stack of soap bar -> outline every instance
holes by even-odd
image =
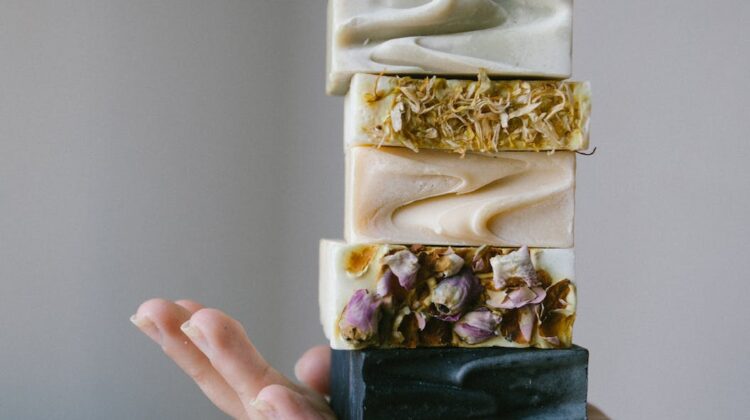
[[[562,80],[570,76],[572,0],[329,0],[327,90],[345,97],[344,146],[346,162],[345,241],[322,241],[320,249],[320,313],[324,331],[334,351],[331,403],[341,419],[432,418],[585,418],[587,351],[572,344],[577,302],[573,244],[576,153],[589,147],[590,89],[588,83]]]

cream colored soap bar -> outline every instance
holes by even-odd
[[[355,74],[345,102],[345,142],[347,147],[362,145],[402,146],[413,150],[437,149],[463,153],[469,151],[491,153],[499,151],[540,150],[585,150],[588,146],[588,132],[590,109],[590,89],[588,83],[560,81],[525,81],[513,80],[493,81],[482,74],[475,80],[442,79],[434,77],[420,78],[378,76],[367,74]]]
[[[576,308],[576,292],[574,283],[574,253],[572,249],[515,249],[487,247],[445,247],[366,244],[348,244],[338,241],[322,240],[320,247],[320,275],[319,292],[321,320],[326,335],[333,349],[353,349],[369,347],[486,347],[491,346],[557,348],[571,346]]]
[[[418,153],[400,147],[354,147],[347,151],[345,223],[345,236],[349,243],[413,243],[447,245],[475,245],[553,247],[564,248],[573,247],[575,156],[574,152],[505,152],[492,156],[469,154],[462,158],[454,154],[424,149]]]
[[[351,76],[355,73],[474,75],[483,68],[491,75],[507,78],[568,78],[571,72],[572,0],[329,0],[328,13],[327,90],[329,94],[346,94]]]

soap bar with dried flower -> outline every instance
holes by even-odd
[[[588,131],[590,108],[590,91],[588,83],[563,81],[550,81],[490,80],[483,72],[472,80],[445,79],[437,77],[416,78],[379,76],[367,74],[355,74],[345,104],[345,142],[347,147],[362,145],[387,146],[401,146],[417,151],[421,149],[439,149],[463,154],[467,152],[495,153],[499,151],[584,150],[588,147]]]
[[[354,73],[469,75],[476,74],[479,69],[486,69],[489,74],[506,78],[568,78],[571,72],[572,0],[329,0],[327,44],[327,90],[329,94],[344,94],[349,86],[349,80]]]
[[[567,248],[573,246],[575,167],[575,153],[500,152],[492,156],[468,153],[462,158],[454,154],[433,150],[423,150],[418,153],[399,147],[353,147],[347,151],[345,222],[345,237],[351,243],[414,243],[452,245],[481,245]]]
[[[449,247],[416,245],[354,244],[324,240],[320,244],[320,311],[324,331],[333,349],[441,347],[515,347],[566,348],[572,346],[572,329],[576,311],[576,289],[574,283],[574,253],[572,249],[545,249],[482,247]]]

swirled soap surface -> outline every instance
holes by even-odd
[[[347,150],[345,237],[351,243],[418,243],[423,244],[517,246],[569,248],[573,246],[575,156],[574,152],[501,152],[492,156],[468,153],[463,157],[440,151],[422,150],[417,153],[401,147],[355,147]]]
[[[357,73],[471,75],[484,68],[491,76],[531,78],[568,78],[571,72],[572,0],[384,0],[329,0],[328,33],[328,70],[327,89],[329,93],[340,95],[346,93],[351,75]]]

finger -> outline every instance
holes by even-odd
[[[306,397],[299,393],[287,387],[280,385],[271,385],[262,389],[258,394],[257,398],[253,403],[253,408],[262,413],[266,418],[273,419],[289,419],[312,420],[335,419],[334,415],[327,406],[323,408],[317,407]]]
[[[593,420],[610,420],[610,417],[609,417],[597,407],[591,404],[587,404],[587,415],[588,419]]]
[[[184,371],[192,378],[208,398],[220,409],[231,416],[243,418],[245,410],[237,395],[210,363],[204,354],[190,342],[180,329],[181,324],[185,322],[191,315],[187,309],[175,303],[162,299],[151,299],[141,305],[136,313],[131,319],[140,329],[160,345],[166,354]]]
[[[323,395],[329,395],[330,391],[331,350],[329,346],[325,345],[320,345],[307,350],[297,362],[294,369],[296,377],[303,383],[312,389]]]
[[[297,387],[290,381],[270,366],[253,346],[240,323],[218,310],[206,308],[198,311],[182,326],[183,330],[196,346],[207,356],[211,363],[237,394],[243,403],[248,404],[255,399],[259,391],[269,385],[278,384],[293,388]]]
[[[179,300],[175,301],[176,304],[186,309],[190,314],[194,313],[203,308],[203,305],[200,304],[194,301],[185,299],[181,299],[183,300]]]

